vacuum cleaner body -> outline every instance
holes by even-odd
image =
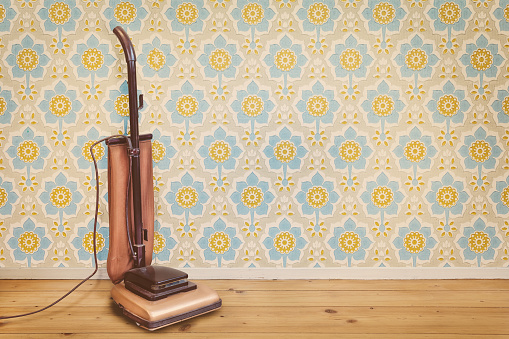
[[[125,31],[120,27],[115,27],[114,32],[121,42],[127,62],[130,118],[130,146],[123,140],[114,139],[108,143],[108,197],[110,229],[110,246],[107,263],[107,271],[114,285],[110,293],[113,299],[127,317],[135,321],[137,325],[149,330],[154,330],[219,309],[223,303],[216,292],[203,284],[190,282],[186,273],[172,268],[161,266],[151,266],[154,235],[154,200],[151,143],[151,135],[138,135],[138,108],[135,57],[133,46]],[[142,106],[142,97],[139,98]]]

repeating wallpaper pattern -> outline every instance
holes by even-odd
[[[140,114],[141,132],[153,134],[154,189],[156,204],[154,261],[180,267],[330,267],[349,266],[508,267],[509,257],[509,0],[371,0],[367,1],[223,0],[0,0],[0,267],[90,267],[92,263],[92,240],[95,182],[88,147],[99,138],[118,133],[128,133],[128,99],[124,56],[112,29],[119,24],[129,32],[137,51],[139,91],[145,95],[145,105]],[[101,264],[105,264],[108,248],[107,187],[106,178],[107,150],[102,144],[95,149],[101,173],[101,211],[97,242]]]

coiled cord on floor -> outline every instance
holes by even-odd
[[[64,299],[96,274],[98,269],[97,251],[96,244],[96,239],[99,203],[99,175],[97,163],[93,150],[94,147],[98,144],[114,138],[123,138],[126,140],[128,147],[128,151],[132,149],[131,141],[129,137],[125,135],[115,135],[101,139],[92,144],[90,148],[90,152],[93,160],[95,172],[96,188],[96,199],[94,220],[93,239],[94,265],[95,269],[89,276],[85,278],[64,295],[57,300],[41,309],[27,313],[10,316],[0,316],[0,320],[16,318],[32,315],[43,311],[55,305]],[[131,168],[131,163],[129,160],[129,172],[126,197],[126,225],[128,233],[129,234],[128,215],[128,208],[130,184]],[[131,252],[133,254],[131,239],[128,235]]]

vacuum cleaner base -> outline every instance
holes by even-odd
[[[122,310],[124,315],[136,322],[138,326],[151,331],[213,311],[221,307],[222,302],[216,291],[202,284],[196,284],[197,288],[191,291],[175,294],[163,299],[154,301],[150,301],[143,298],[126,289],[124,283],[115,284],[111,291],[111,295],[114,301]]]

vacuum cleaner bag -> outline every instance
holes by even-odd
[[[126,272],[131,269],[134,265],[128,239],[128,234],[126,224],[126,198],[129,170],[129,157],[127,151],[127,145],[124,139],[112,139],[108,143],[108,188],[109,222],[109,251],[107,261],[107,272],[112,282],[116,284],[122,281]],[[152,135],[140,135],[140,165],[142,213],[143,228],[146,229],[145,246],[145,266],[151,265],[153,249],[154,231],[154,206],[153,173],[151,139]],[[129,229],[132,243],[134,243],[134,232],[132,208],[130,208]],[[132,196],[129,200],[132,206]]]

